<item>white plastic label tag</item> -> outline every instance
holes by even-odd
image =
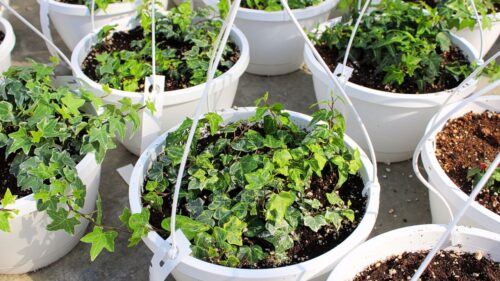
[[[352,75],[352,73],[354,69],[348,66],[345,66],[343,64],[339,63],[336,67],[333,74],[334,76],[338,77],[341,83],[344,84],[349,80]],[[342,72],[345,75],[343,76],[342,77]],[[345,67],[345,71],[344,68],[344,66]]]
[[[178,264],[185,258],[191,254],[190,242],[189,241],[184,234],[179,228],[175,233],[177,247],[173,250],[171,240],[172,240],[172,236],[165,240],[161,248],[155,252],[151,261],[150,271],[150,281],[164,281]]]

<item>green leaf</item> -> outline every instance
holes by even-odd
[[[215,135],[217,132],[219,128],[219,125],[223,122],[223,118],[218,114],[216,113],[210,112],[206,114],[205,117],[208,121],[209,122],[210,130],[211,135]]]
[[[259,262],[267,257],[267,254],[262,250],[261,246],[257,245],[251,246],[245,246],[247,245],[240,247],[238,253],[237,257],[241,260],[245,260],[246,261],[250,264],[254,264]]]
[[[295,193],[287,191],[283,191],[278,194],[272,194],[266,204],[266,220],[272,220],[278,222],[282,221],[285,216],[288,207],[292,205],[295,200]]]
[[[26,154],[28,154],[32,144],[31,138],[27,135],[26,129],[24,127],[20,127],[17,132],[13,132],[8,135],[13,141],[9,148],[6,154],[10,154],[17,151],[18,149],[22,149],[22,151]]]
[[[80,113],[79,109],[84,105],[85,101],[84,99],[80,98],[72,93],[68,92],[61,100],[64,105],[65,105],[68,110],[68,112],[72,114],[74,116],[80,115]]]
[[[341,214],[340,215],[338,211],[331,210],[329,208],[326,212],[324,217],[326,221],[334,225],[334,227],[338,230],[339,230],[342,224],[342,219],[343,221]]]
[[[208,231],[211,227],[204,223],[194,220],[189,217],[181,215],[176,215],[176,229],[181,229],[188,239],[192,240],[198,233]],[[161,224],[162,228],[170,232],[171,217],[170,217],[163,220]]]
[[[2,122],[12,121],[14,118],[13,112],[13,108],[12,104],[6,101],[0,101],[0,120],[2,120]]]
[[[334,206],[343,206],[344,204],[344,202],[338,194],[334,191],[330,193],[326,193],[326,196],[329,203]]]
[[[69,234],[73,235],[74,233],[75,227],[80,223],[78,219],[74,217],[69,217],[69,212],[63,208],[59,208],[57,211],[51,210],[47,210],[47,213],[52,220],[52,222],[48,225],[47,226],[47,230],[52,231],[63,230]]]
[[[228,243],[233,245],[242,246],[243,241],[242,240],[243,231],[247,228],[247,223],[243,222],[239,218],[235,216],[231,216],[228,221],[223,226],[224,230],[226,230],[226,239]]]
[[[256,171],[251,173],[245,174],[245,178],[248,183],[245,187],[246,189],[255,190],[261,189],[264,187],[273,179],[271,174],[267,171],[263,169],[259,169]]]
[[[17,196],[13,196],[9,188],[7,188],[7,189],[4,195],[3,194],[3,198],[0,202],[3,208],[4,208],[9,205],[14,204]]]
[[[436,40],[438,43],[440,48],[443,52],[447,52],[450,50],[451,42],[451,41],[446,33],[442,32],[439,32],[436,36]]]
[[[114,252],[115,244],[115,240],[118,235],[117,231],[104,231],[102,227],[96,226],[93,231],[87,234],[83,237],[81,239],[82,242],[91,244],[90,254],[91,258],[91,261],[94,261],[104,248],[105,249],[110,252]]]
[[[324,216],[322,215],[317,215],[315,216],[305,216],[304,219],[304,225],[309,227],[309,228],[315,232],[316,232],[323,226],[327,224],[327,223]]]
[[[273,155],[273,162],[277,163],[278,165],[278,166],[282,167],[287,166],[292,157],[290,153],[287,149],[279,149],[281,150],[276,150]]]

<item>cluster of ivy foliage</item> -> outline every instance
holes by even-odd
[[[439,1],[432,7],[424,2],[420,2],[426,10],[437,9],[438,13],[447,24],[448,29],[456,28],[458,30],[468,28],[472,30],[477,24],[470,0],[447,0],[445,1]],[[474,0],[475,6],[479,14],[482,18],[482,25],[484,29],[490,29],[492,25],[492,19],[486,15],[491,14],[495,14],[495,6],[500,6],[500,0]]]
[[[32,191],[39,211],[45,211],[52,220],[46,227],[51,231],[62,230],[74,235],[75,227],[80,224],[80,218],[87,218],[96,224],[89,236],[100,232],[102,237],[117,237],[117,231],[108,232],[101,226],[102,216],[99,199],[97,215],[80,213],[85,202],[86,187],[78,176],[76,165],[86,154],[94,154],[97,161],[101,163],[107,150],[115,147],[114,139],[117,134],[124,138],[127,121],[138,127],[140,120],[138,115],[139,105],[133,105],[128,98],[123,99],[120,106],[104,105],[101,99],[94,96],[91,92],[81,89],[76,93],[65,87],[53,87],[54,72],[52,66],[37,63],[33,63],[31,67],[13,67],[6,71],[0,83],[0,147],[7,152],[0,157],[14,157],[10,167],[10,173],[16,177],[18,188]],[[1,201],[0,214],[0,231],[10,231],[9,219],[18,211],[9,208],[16,200],[8,188]],[[114,247],[114,243],[104,245],[111,251]],[[99,115],[93,114],[89,108],[100,111]],[[92,245],[93,250],[100,247],[99,245]]]
[[[243,0],[241,3],[241,7],[258,10],[262,10],[271,12],[272,11],[279,11],[283,10],[283,6],[281,4],[280,0]],[[288,0],[288,4],[291,9],[301,9],[317,5],[325,1],[323,0]]]
[[[193,254],[197,258],[217,264],[233,267],[253,267],[263,261],[278,266],[288,261],[287,251],[299,242],[297,229],[305,226],[316,232],[325,227],[340,229],[345,222],[354,221],[354,212],[350,207],[350,201],[345,202],[338,194],[338,190],[350,176],[357,174],[362,165],[359,151],[348,149],[343,140],[345,125],[342,115],[335,110],[320,110],[315,113],[306,130],[295,125],[281,104],[268,104],[267,94],[256,102],[257,107],[255,115],[247,119],[224,125],[222,117],[216,113],[209,113],[200,121],[190,153],[179,199],[182,211],[176,218],[176,224],[191,241]],[[134,233],[129,241],[132,245],[139,242],[142,235],[147,234],[150,212],[162,213],[165,219],[160,223],[164,234],[168,235],[170,228],[170,213],[164,208],[170,204],[184,147],[192,120],[186,119],[178,129],[167,135],[164,152],[152,165],[147,174],[143,198],[145,206],[140,214],[131,215],[127,209],[122,218]],[[337,174],[338,180],[326,195],[328,200],[325,205],[317,199],[310,199],[306,194],[314,176],[321,177],[326,169]],[[264,240],[272,246],[267,251],[255,240]]]
[[[131,2],[136,0],[94,0],[95,8],[95,10],[101,9],[100,10],[106,11],[107,7],[111,4],[125,2]],[[69,1],[73,4],[83,5],[87,6],[89,10],[92,9],[92,0],[76,0],[72,1]],[[58,1],[65,2],[69,2],[60,0]]]
[[[414,87],[422,93],[429,86],[439,84],[450,75],[457,81],[463,80],[472,70],[470,64],[457,61],[444,60],[441,55],[453,48],[448,33],[446,24],[436,10],[429,10],[428,14],[419,6],[413,3],[407,3],[400,0],[383,0],[379,5],[375,6],[376,10],[364,16],[356,33],[349,56],[349,61],[357,68],[375,68],[375,74],[383,75],[382,83],[386,85],[397,86],[404,84]],[[341,62],[346,51],[353,27],[352,20],[358,17],[351,12],[354,16],[339,23],[327,28],[321,35],[315,34],[310,35],[317,46],[326,46],[329,50],[338,52],[337,62]]]
[[[188,1],[164,14],[157,11],[155,16],[156,22],[156,69],[157,75],[164,75],[166,81],[175,81],[179,88],[185,88],[197,85],[205,82],[212,49],[222,24],[221,20],[205,18],[209,15],[209,10],[203,9],[193,11]],[[100,84],[113,88],[133,92],[138,91],[146,78],[152,74],[152,42],[151,35],[152,18],[150,9],[143,9],[140,16],[140,27],[143,34],[142,38],[132,41],[126,50],[106,50],[96,55],[97,67],[95,73]],[[235,45],[231,42],[226,45],[216,77],[234,65],[231,59],[237,52]],[[94,48],[99,49],[111,38],[114,26],[106,26],[98,34],[98,42]],[[166,83],[165,89],[170,90],[172,86]]]
[[[467,179],[471,181],[474,187],[475,186],[476,186],[484,175],[485,175],[486,171],[491,163],[485,163],[481,162],[478,166],[470,168],[468,171],[467,175]],[[486,183],[484,188],[493,190],[494,192],[499,193],[500,193],[500,166],[497,166],[493,173]]]

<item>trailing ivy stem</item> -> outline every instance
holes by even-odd
[[[66,203],[66,204],[70,211],[81,216],[81,217],[85,219],[95,226],[110,230],[114,230],[127,234],[133,234],[129,230],[118,227],[101,224],[96,222],[94,218],[90,215],[96,212],[89,213],[91,214],[86,214],[79,211],[74,208],[68,203]]]

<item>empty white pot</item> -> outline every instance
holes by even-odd
[[[40,5],[48,5],[48,11],[51,21],[64,42],[70,50],[73,50],[80,40],[88,34],[92,32],[91,15],[90,11],[87,6],[63,3],[55,0],[36,0]],[[130,2],[116,3],[109,4],[105,11],[100,10],[96,10],[95,15],[95,28],[98,29],[108,24],[121,18],[129,17],[136,14],[141,1],[134,1]],[[42,14],[40,18],[42,29],[48,29],[49,22],[45,20]],[[41,2],[47,1],[46,4]]]
[[[0,16],[0,29],[5,35],[4,39],[0,44],[0,75],[11,66],[11,53],[14,47],[15,43],[15,36],[12,27],[8,21],[4,18]]]
[[[163,92],[156,97],[157,101],[164,106],[156,109],[159,115],[156,124],[152,124],[153,120],[146,115],[144,110],[140,112],[142,120],[141,125],[136,134],[131,137],[129,132],[122,142],[128,150],[139,156],[148,146],[152,142],[162,133],[179,123],[187,117],[194,115],[196,107],[205,87],[205,83],[189,88]],[[243,74],[248,65],[249,59],[249,49],[247,40],[241,32],[237,28],[233,27],[230,37],[240,49],[240,57],[233,67],[220,76],[213,80],[208,97],[209,102],[203,105],[203,112],[231,107],[237,90],[239,79]],[[81,68],[82,63],[90,51],[93,45],[97,44],[97,35],[94,33],[88,35],[80,41],[72,54],[71,60],[72,64],[77,70],[74,74],[76,77],[81,79],[91,88],[89,88],[96,96],[104,96],[103,99],[106,103],[117,104],[122,98],[127,97],[131,98],[133,103],[142,103],[144,98],[144,93],[130,92],[112,89],[110,95],[106,95],[102,89],[103,86],[93,81],[84,74]],[[134,17],[130,17],[112,23],[117,25],[116,30],[129,30],[138,25]],[[159,129],[153,129],[154,126],[159,126]]]
[[[261,281],[318,280],[325,280],[328,274],[341,257],[348,253],[357,245],[365,241],[373,228],[378,213],[380,188],[372,186],[368,191],[367,209],[360,223],[353,233],[339,245],[320,256],[298,264],[276,268],[262,269],[249,269],[231,268],[213,264],[188,256],[174,269],[173,274],[177,281],[199,280],[222,281],[230,280]],[[129,188],[129,199],[132,213],[140,213],[142,208],[141,198],[144,178],[156,157],[164,151],[164,145],[166,136],[178,127],[175,127],[156,139],[141,156],[134,167]],[[363,167],[361,168],[360,173],[365,184],[373,180],[372,164],[366,155],[352,139],[345,135],[345,143],[352,149],[356,148],[360,150]],[[220,112],[226,124],[253,116],[256,108],[246,108],[230,109]],[[164,241],[156,232],[151,232],[143,240],[154,253],[163,247]],[[290,113],[292,122],[302,128],[306,128],[312,117],[292,111],[286,111]]]
[[[458,212],[467,200],[469,196],[462,191],[447,175],[442,168],[437,159],[435,153],[435,137],[440,130],[437,131],[425,143],[422,150],[422,161],[429,178],[429,182],[433,185],[446,200],[455,214]],[[461,220],[459,224],[486,229],[500,234],[500,216],[489,210],[476,202],[473,202]],[[454,114],[451,118],[457,118],[462,116],[466,113],[472,111],[476,113],[481,113],[488,109],[495,112],[500,112],[500,96],[484,96],[469,104]],[[429,198],[433,223],[448,223],[451,219],[443,202],[433,193],[429,191]],[[439,116],[433,117],[428,126],[426,131],[430,130],[434,120],[438,120],[451,111],[451,106],[446,106]]]
[[[380,91],[349,82],[345,83],[345,90],[362,119],[369,134],[376,153],[377,161],[382,162],[395,162],[410,159],[418,142],[424,133],[425,127],[430,119],[437,111],[439,107],[455,89],[435,93],[423,94],[402,94]],[[304,52],[305,62],[312,73],[315,92],[318,102],[332,99],[331,95],[337,91],[325,72],[313,55],[312,51],[307,46]],[[366,142],[352,111],[341,102],[337,102],[336,106],[343,113],[347,123],[346,134],[350,135],[361,147],[366,148]],[[462,38],[451,35],[452,42],[461,49],[471,62],[478,60],[478,55],[469,43]],[[471,93],[477,85],[477,79],[475,79],[453,97],[451,102],[461,99]],[[340,22],[340,18],[336,18],[320,26],[320,30]]]
[[[270,12],[245,8],[239,8],[236,18],[235,24],[245,35],[249,41],[250,49],[250,63],[248,67],[247,72],[260,75],[279,75],[289,73],[298,70],[303,63],[304,40],[286,12],[287,11],[278,11]],[[293,13],[303,28],[310,30],[318,24],[327,20],[331,10],[337,5],[338,0],[326,0],[320,4],[302,9],[294,9]],[[211,6],[216,7],[218,1],[210,0],[204,0],[204,2]]]
[[[1,247],[0,262],[0,274],[19,274],[29,272],[46,266],[60,259],[72,250],[77,244],[85,232],[88,222],[87,220],[81,220],[81,224],[75,228],[75,234],[72,236],[61,230],[55,231],[49,231],[45,228],[52,221],[46,213],[37,211],[36,201],[31,194],[22,198],[16,200],[16,204],[7,206],[10,209],[16,209],[20,211],[14,218],[10,220],[11,232],[0,232],[0,243]],[[101,167],[95,160],[94,154],[87,154],[78,164],[76,168],[79,176],[86,188],[85,204],[81,211],[86,214],[94,211],[100,181]]]
[[[382,262],[392,256],[401,254],[405,252],[417,252],[432,249],[446,229],[444,225],[430,225],[418,225],[397,229],[377,236],[360,245],[341,260],[332,272],[327,281],[342,281],[353,280],[357,274],[362,272],[369,266],[378,262]],[[445,250],[456,250],[463,252],[475,253],[477,251],[497,262],[500,262],[500,234],[473,228],[461,227],[457,227],[451,234],[450,240],[441,247]]]

